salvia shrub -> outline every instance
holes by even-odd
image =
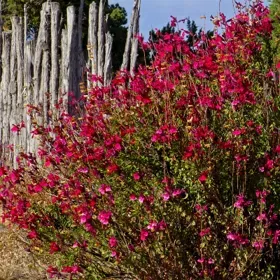
[[[155,56],[151,66],[140,67],[134,75],[120,72],[108,87],[100,86],[100,81],[92,77],[92,88],[83,96],[81,110],[70,116],[63,110],[53,114],[48,126],[36,123],[40,109],[32,108],[34,127],[32,134],[40,142],[36,156],[22,153],[18,158],[18,167],[14,169],[4,166],[0,167],[1,185],[0,197],[3,204],[3,218],[25,230],[30,241],[30,250],[38,249],[53,256],[55,263],[47,269],[50,277],[81,279],[279,279],[279,248],[280,224],[279,220],[280,130],[280,102],[276,71],[270,68],[266,46],[272,31],[267,8],[258,0],[249,7],[238,5],[239,13],[229,21],[223,14],[213,20],[216,31],[212,37],[202,35],[191,47],[187,42],[188,32],[180,29],[173,34],[165,34],[152,46],[142,43],[143,48],[153,48]],[[16,134],[22,128],[23,124],[12,127]],[[171,25],[179,24],[173,17]]]

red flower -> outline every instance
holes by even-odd
[[[29,239],[34,239],[38,237],[38,235],[36,231],[34,230],[30,232],[29,232],[27,236]]]
[[[139,173],[140,172],[137,172],[133,174],[133,177],[135,181],[139,181],[141,177]]]
[[[142,229],[140,233],[140,239],[141,241],[145,241],[148,237],[149,236],[149,232],[147,230],[143,229]]]
[[[49,266],[47,269],[47,273],[49,274],[50,278],[53,278],[59,275],[59,273],[58,269],[52,266]]]
[[[253,203],[250,201],[246,201],[244,196],[245,195],[241,194],[237,196],[237,200],[234,204],[234,207],[241,209],[244,207],[248,206]]]
[[[50,245],[50,254],[52,254],[56,252],[60,251],[60,249],[59,245],[55,242],[51,242]]]
[[[110,247],[112,248],[117,247],[118,243],[118,239],[117,241],[116,237],[112,236],[113,237],[110,237],[108,242]]]
[[[202,229],[199,234],[200,236],[201,237],[202,237],[209,234],[211,230],[210,230],[209,226],[208,228]]]
[[[78,274],[76,273],[82,272],[82,270],[79,266],[75,265],[71,266],[67,266],[63,267],[62,272],[73,274]]]
[[[264,247],[264,240],[260,239],[261,240],[258,240],[254,242],[253,242],[252,246],[257,250],[262,250]]]
[[[202,172],[199,178],[199,180],[202,184],[206,182],[207,180],[208,175],[208,171],[203,171],[205,172]]]
[[[109,221],[112,215],[113,214],[109,211],[101,211],[98,216],[98,220],[104,225],[110,224],[109,223]]]
[[[100,188],[97,190],[103,195],[107,193],[112,191],[110,186],[108,185],[102,184]]]

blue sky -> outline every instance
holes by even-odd
[[[151,29],[163,27],[166,23],[170,21],[170,17],[171,15],[181,19],[188,17],[193,20],[201,27],[207,29],[205,30],[211,29],[212,25],[210,21],[210,15],[216,16],[219,12],[219,2],[221,2],[221,10],[226,16],[230,18],[234,15],[233,0],[163,0],[142,0],[141,7],[140,32],[144,35],[145,39],[147,39],[148,34]],[[130,17],[134,0],[109,0],[110,3],[118,3],[125,8],[128,14],[128,17]],[[201,16],[206,16],[206,19],[201,19]],[[244,2],[244,0],[239,0],[239,2]],[[267,4],[267,0],[263,2]]]

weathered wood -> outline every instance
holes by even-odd
[[[36,43],[35,57],[34,62],[34,104],[37,105],[42,101],[42,98],[40,90],[41,84],[42,62],[43,55],[45,50],[46,51],[49,47],[48,28],[48,17],[50,13],[50,7],[49,3],[43,3],[42,9],[41,12],[41,18],[38,35]]]
[[[35,49],[35,41],[30,41],[25,44],[24,59],[24,120],[26,127],[26,128],[25,132],[27,141],[26,142],[26,151],[29,152],[33,152],[32,147],[34,147],[34,138],[31,138],[30,135],[32,129],[31,124],[31,119],[29,115],[27,113],[27,105],[30,104],[34,104],[33,99],[33,85],[32,81],[33,67],[33,60]]]
[[[80,2],[78,14],[77,36],[78,58],[77,63],[78,61],[78,67],[76,67],[76,80],[77,84],[78,84],[84,80],[84,72],[86,64],[84,54],[82,43],[82,35],[83,31],[82,27],[84,12],[84,0],[80,0]],[[80,89],[80,85],[75,92],[74,90],[75,96],[75,98],[78,100],[80,98],[81,94]]]
[[[23,96],[24,74],[24,32],[23,19],[18,17],[16,19],[15,17],[16,29],[16,50],[17,72],[17,102],[15,110],[15,114],[18,116],[15,119],[17,124],[23,121],[24,105],[23,106],[24,101]],[[20,135],[14,134],[15,140],[14,146],[23,147],[25,148],[26,138],[24,134]],[[14,154],[14,161],[15,163],[15,158],[17,154],[15,152]]]
[[[77,63],[77,40],[75,40],[77,33],[77,26],[75,18],[75,9],[72,5],[67,8],[67,29],[63,30],[62,41],[62,63],[63,71],[62,76],[63,82],[62,91],[63,95],[64,103],[68,108],[64,108],[68,110],[69,108],[68,104],[73,99],[67,94],[71,93],[70,94],[78,90],[77,80],[76,71],[75,71]]]
[[[2,77],[1,86],[2,108],[1,112],[2,114],[2,131],[1,144],[3,145],[2,150],[3,154],[6,151],[5,146],[9,144],[10,127],[9,120],[8,111],[10,108],[9,100],[10,100],[9,92],[10,76],[10,60],[11,50],[12,32],[3,32],[2,36],[3,38],[2,64],[3,66]]]
[[[61,87],[58,93],[58,98],[63,101],[62,102],[63,107],[65,110],[68,109],[68,97],[65,93],[69,88],[69,83],[67,79],[68,69],[69,59],[67,56],[67,47],[68,43],[67,38],[67,29],[63,29],[61,35],[61,66],[60,81]]]
[[[103,77],[104,77],[104,61],[105,43],[105,25],[104,8],[105,2],[104,0],[100,0],[99,6],[98,23],[98,76]]]
[[[26,45],[27,40],[28,24],[28,17],[27,8],[27,4],[24,4],[24,48]]]
[[[51,74],[50,83],[51,103],[52,107],[54,107],[58,100],[59,80],[59,62],[58,49],[60,44],[59,35],[60,26],[61,20],[61,13],[59,3],[51,3]]]
[[[133,28],[131,41],[131,45],[130,64],[130,74],[133,75],[136,65],[138,53],[138,38],[136,37],[139,33],[139,26],[140,14],[141,0],[138,0],[136,10],[134,15],[133,24]]]
[[[17,52],[16,48],[17,32],[17,17],[13,17],[11,18],[12,26],[12,39],[11,44],[10,65],[10,80],[8,93],[9,93],[8,107],[7,114],[9,118],[9,129],[11,130],[12,126],[17,123],[18,123],[17,100],[17,80],[18,76],[17,69]],[[16,148],[16,134],[10,131],[10,138],[9,140],[10,144],[14,145],[14,148]],[[15,154],[10,154],[10,158],[8,159],[14,162],[14,158]]]
[[[17,104],[18,106],[22,106],[23,102],[23,98],[22,94],[24,81],[24,72],[23,74],[24,68],[24,44],[23,23],[22,18],[17,17],[16,20],[16,45],[17,65]]]
[[[89,20],[88,39],[88,43],[89,59],[91,68],[91,72],[94,76],[98,74],[98,42],[97,38],[98,22],[98,12],[97,7],[95,2],[90,3],[89,12]]]
[[[0,0],[0,80],[1,82],[2,72],[2,57],[1,57],[3,45],[2,33],[3,31],[3,26],[2,11],[3,6],[2,4],[2,0]]]
[[[112,51],[113,39],[110,33],[108,31],[106,34],[105,55],[105,59],[104,72],[104,85],[106,86],[110,84],[112,77]]]
[[[139,9],[140,11],[141,0],[134,0],[134,3],[131,18],[127,33],[127,35],[125,49],[123,56],[123,61],[122,63],[121,70],[127,70],[130,68],[131,46],[132,48],[132,38],[136,36],[138,34],[136,33],[135,33],[137,29],[137,26],[139,26],[139,18],[140,14]]]

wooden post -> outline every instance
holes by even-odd
[[[106,86],[110,84],[112,77],[112,49],[113,39],[110,33],[108,31],[106,34],[105,55],[105,59],[104,70],[104,85]]]
[[[62,84],[63,101],[64,105],[66,106],[65,109],[69,110],[68,104],[72,100],[68,98],[68,94],[75,92],[75,89],[78,90],[77,78],[75,70],[77,70],[77,40],[75,40],[77,33],[77,26],[75,18],[75,9],[72,5],[67,8],[67,29],[62,31],[62,68],[63,66],[62,75],[62,80],[63,86]]]
[[[132,39],[138,34],[135,32],[138,32],[139,24],[140,12],[141,0],[134,0],[134,3],[131,17],[130,24],[128,28],[127,36],[126,41],[125,50],[123,56],[123,60],[121,68],[121,70],[127,70],[131,68],[130,61],[131,57]],[[133,69],[135,66],[132,65]],[[135,49],[135,45],[134,43],[134,47]]]
[[[17,101],[17,80],[18,76],[17,69],[17,51],[16,47],[17,35],[17,23],[18,17],[13,17],[11,18],[12,26],[12,37],[11,44],[10,65],[10,78],[9,87],[8,94],[9,92],[8,103],[8,110],[7,114],[9,118],[9,144],[13,144],[15,149],[16,145],[16,134],[11,132],[12,125],[18,123]],[[13,154],[9,153],[9,159],[12,163],[13,162],[14,156]]]
[[[61,20],[61,15],[59,3],[51,3],[51,75],[50,82],[51,104],[53,110],[55,108],[54,107],[58,100],[59,80],[59,65],[58,48],[60,44],[59,35],[60,26]]]
[[[139,34],[139,26],[140,14],[141,0],[138,0],[137,5],[137,7],[134,16],[133,28],[131,41],[131,45],[130,64],[130,74],[133,75],[134,71],[135,71],[138,53],[138,38],[135,37]]]
[[[97,7],[95,2],[90,3],[89,12],[89,19],[88,40],[88,47],[89,55],[88,55],[90,63],[91,68],[91,72],[94,76],[98,74],[98,42],[97,38],[98,22],[98,12]]]
[[[2,78],[2,57],[1,57],[3,45],[2,33],[3,31],[3,26],[2,11],[2,0],[0,0],[0,82]]]
[[[38,35],[36,43],[35,57],[34,62],[34,104],[37,105],[42,101],[43,101],[43,97],[39,95],[41,95],[40,88],[43,89],[43,86],[41,85],[42,63],[42,62],[44,51],[47,51],[49,47],[48,28],[48,16],[50,13],[50,8],[49,3],[43,3],[42,9],[41,12],[41,18]]]
[[[3,32],[2,37],[3,35],[3,42],[2,63],[3,67],[2,71],[1,92],[2,105],[2,109],[0,113],[2,114],[2,131],[1,144],[6,146],[9,142],[9,137],[10,133],[9,126],[9,118],[8,111],[9,111],[8,107],[10,106],[9,101],[10,97],[8,91],[9,93],[10,73],[10,65],[11,45],[12,33],[10,32]],[[5,152],[5,149],[3,149],[3,152]]]
[[[104,0],[100,0],[99,4],[98,27],[98,76],[102,77],[103,79],[104,75],[104,54],[105,50],[104,46],[105,42],[105,31],[104,4]]]
[[[25,46],[24,57],[24,88],[25,92],[24,107],[24,119],[26,127],[26,151],[29,152],[33,152],[33,150],[32,150],[35,145],[35,139],[31,137],[31,132],[32,128],[31,123],[31,119],[29,115],[27,114],[27,110],[26,105],[29,104],[34,104],[34,100],[33,96],[34,96],[32,80],[33,65],[33,61],[35,50],[35,46],[36,42],[34,41],[28,41],[30,42],[26,42]]]

